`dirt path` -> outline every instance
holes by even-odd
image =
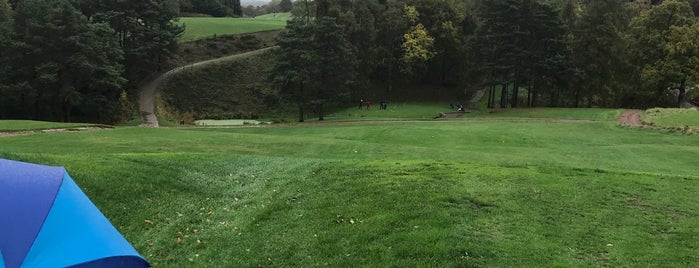
[[[154,98],[157,87],[171,76],[177,73],[184,71],[191,70],[198,67],[204,66],[209,64],[223,62],[236,59],[244,58],[262,53],[276,47],[270,47],[262,49],[213,59],[194,63],[172,69],[145,83],[141,86],[139,100],[139,105],[140,113],[143,118],[143,122],[140,126],[154,127],[158,127],[158,121],[154,111],[155,103]]]
[[[620,118],[617,122],[621,125],[632,126],[641,126],[642,124],[640,120],[640,115],[644,112],[641,110],[628,110],[623,112]]]
[[[68,128],[48,129],[38,130],[16,131],[4,132],[0,131],[0,138],[4,137],[8,137],[26,135],[38,133],[51,133],[68,132],[91,131],[109,129],[112,127],[91,126],[86,127],[78,127]]]

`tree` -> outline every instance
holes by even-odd
[[[583,5],[581,13],[572,31],[571,43],[570,45],[573,57],[573,62],[579,76],[574,89],[574,106],[578,107],[583,100],[587,100],[587,106],[597,105],[608,106],[612,104],[616,93],[621,92],[620,88],[627,87],[629,82],[626,78],[627,55],[626,44],[623,34],[628,26],[628,13],[623,0],[590,0]]]
[[[121,87],[125,81],[121,76],[123,69],[119,62],[122,58],[122,52],[117,44],[113,30],[105,23],[90,23],[69,0],[26,0],[18,3],[15,20],[16,45],[13,52],[22,56],[22,61],[12,64],[15,71],[13,84],[15,105],[29,107],[32,119],[69,121],[75,118],[88,121],[110,122],[113,105],[118,98]]]
[[[406,5],[405,8],[405,13],[408,20],[413,26],[403,36],[403,42],[401,46],[403,53],[402,61],[404,65],[402,70],[407,73],[412,73],[419,69],[424,68],[426,63],[433,58],[436,53],[434,51],[434,38],[429,34],[425,28],[419,21],[419,13],[415,7]]]
[[[299,107],[299,122],[304,122],[304,109],[306,105],[313,104],[320,120],[324,120],[324,105],[338,96],[346,95],[348,87],[354,79],[356,72],[355,68],[356,62],[353,50],[347,41],[341,26],[335,23],[335,18],[322,17],[308,22],[300,18],[293,19],[287,23],[286,31],[280,34],[277,41],[280,48],[276,55],[276,59],[272,75],[273,81],[287,94],[293,96]]]
[[[677,105],[679,106],[683,104],[687,85],[697,81],[699,57],[699,27],[688,2],[680,0],[666,0],[661,4],[643,12],[632,21],[631,41],[636,65],[640,73],[641,87],[639,95],[643,97],[645,92],[646,99],[650,98],[647,103],[666,95],[668,90],[677,90]]]
[[[289,12],[293,9],[293,5],[291,1],[292,0],[282,0],[279,5],[281,11],[284,12]]]
[[[12,62],[10,58],[12,45],[13,12],[8,0],[0,0],[0,117],[7,113],[7,109],[13,104],[9,103],[5,103],[5,99],[10,95],[8,86],[10,82],[9,77],[10,67]]]
[[[119,46],[124,52],[124,59],[121,64],[125,66],[125,76],[128,80],[129,95],[136,96],[139,92],[134,92],[143,81],[153,74],[163,69],[168,59],[173,56],[177,48],[177,38],[184,31],[184,27],[176,25],[176,19],[178,15],[177,1],[171,0],[154,0],[150,1],[130,0],[117,1],[101,0],[83,0],[80,5],[83,12],[91,21],[108,23],[115,31]]]

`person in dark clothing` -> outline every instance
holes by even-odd
[[[359,104],[358,109],[361,110],[364,105],[364,100],[362,99],[361,98]]]

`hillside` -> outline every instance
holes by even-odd
[[[699,136],[617,126],[613,117],[620,111],[605,109],[531,109],[529,115],[513,122],[511,114],[453,120],[426,120],[416,113],[409,122],[324,123],[240,128],[149,128],[125,127],[91,132],[43,133],[1,138],[0,157],[66,167],[74,180],[119,230],[154,267],[392,267],[686,267],[699,262],[697,232],[699,210],[696,157],[699,152]],[[396,108],[397,113],[430,110],[413,105],[411,109]],[[558,117],[573,119],[565,122]]]

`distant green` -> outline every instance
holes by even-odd
[[[191,41],[211,37],[215,35],[226,35],[257,32],[263,31],[283,29],[290,16],[290,13],[277,13],[276,15],[270,14],[263,16],[259,16],[255,18],[224,18],[202,17],[183,17],[179,18],[179,25],[185,25],[185,32],[179,41]]]
[[[617,126],[610,116],[618,110],[566,110],[534,109],[521,112],[546,120],[525,122],[500,120],[517,116],[469,115],[473,118],[447,120],[423,118],[442,109],[443,104],[389,104],[389,109],[415,114],[413,118],[398,114],[382,117],[401,121],[324,122],[241,128],[157,128],[123,127],[95,132],[46,133],[0,138],[0,157],[66,167],[73,178],[113,223],[155,267],[602,267],[688,267],[698,263],[699,227],[699,168],[695,159],[699,152],[699,136]],[[332,114],[352,114],[349,119],[383,115],[381,110],[356,111],[354,106]],[[561,118],[596,120],[582,123],[548,123]]]

